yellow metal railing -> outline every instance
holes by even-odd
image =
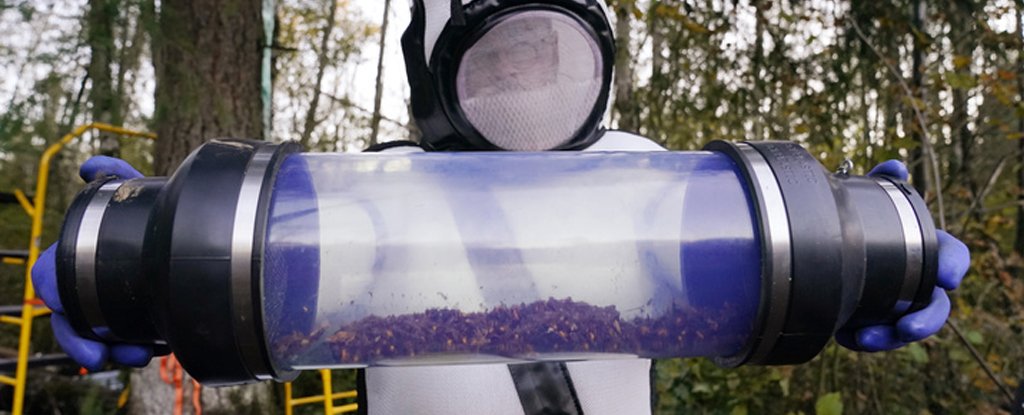
[[[322,403],[324,407],[324,415],[330,415],[356,412],[359,404],[351,403],[335,406],[335,401],[341,399],[349,399],[358,397],[356,390],[333,393],[331,374],[331,370],[319,370],[323,386],[323,394],[313,396],[294,398],[291,383],[285,383],[285,415],[293,415],[294,407],[304,405]]]
[[[31,281],[31,270],[40,253],[46,195],[51,162],[54,156],[70,142],[91,130],[98,130],[124,136],[156,139],[155,134],[130,130],[102,123],[92,123],[78,127],[45,150],[40,160],[34,199],[31,203],[22,191],[14,191],[19,203],[32,220],[28,258],[22,262],[25,266],[25,278],[22,309],[20,317],[5,316],[0,322],[19,325],[20,329],[17,366],[14,377],[0,375],[0,382],[14,387],[12,414],[19,415],[23,413],[32,324],[34,318],[48,314],[49,310],[41,306],[40,300],[36,299],[34,288]]]
[[[26,263],[25,259],[19,258],[15,258],[5,257],[2,259],[2,263],[8,265],[25,265]]]

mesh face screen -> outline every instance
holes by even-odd
[[[519,151],[540,151],[552,149],[571,140],[593,110],[602,87],[602,71],[599,44],[572,18],[555,11],[525,11],[506,19],[487,31],[464,55],[457,74],[456,90],[460,105],[469,122],[491,143],[503,149]]]

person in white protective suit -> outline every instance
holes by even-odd
[[[567,298],[555,285],[572,285],[572,300],[595,305],[612,305],[627,318],[643,309],[648,298],[657,309],[661,282],[613,286],[613,278],[589,282],[564,264],[582,264],[599,269],[613,269],[627,281],[652,280],[627,276],[657,269],[661,275],[680,276],[679,235],[661,235],[642,228],[651,238],[643,248],[651,257],[639,258],[638,250],[609,238],[646,225],[677,233],[682,227],[661,220],[680,214],[679,198],[636,197],[650,202],[650,206],[635,206],[638,201],[617,199],[586,206],[587,220],[575,222],[574,190],[602,180],[600,168],[585,173],[596,182],[565,178],[525,201],[514,187],[492,186],[488,192],[457,192],[453,188],[472,184],[479,174],[511,174],[484,166],[450,182],[438,183],[438,175],[401,175],[407,188],[438,190],[418,192],[415,200],[398,197],[374,201],[371,209],[359,200],[342,200],[345,194],[374,195],[364,190],[325,197],[331,190],[370,183],[347,183],[325,174],[328,183],[312,183],[327,203],[317,206],[321,229],[346,229],[363,240],[332,238],[332,232],[319,232],[321,272],[344,269],[346,278],[321,277],[316,318],[332,319],[340,308],[367,315],[399,315],[421,310],[450,308],[469,313],[522,299]],[[411,153],[429,151],[665,151],[642,136],[601,129],[611,84],[614,43],[603,0],[413,0],[411,24],[402,39],[411,91],[412,115],[424,134],[420,143],[398,142],[376,146],[368,151]],[[528,355],[529,361],[497,356],[455,356],[460,365],[409,366],[420,363],[443,363],[447,356],[417,356],[430,362],[399,359],[360,371],[360,411],[369,414],[642,414],[651,412],[650,361],[627,355]],[[873,351],[890,350],[932,335],[942,327],[951,309],[945,290],[956,288],[970,263],[968,248],[947,233],[938,232],[938,284],[927,307],[875,326],[840,328],[835,340],[853,350]],[[80,337],[66,321],[58,294],[54,246],[43,253],[33,270],[33,281],[45,302],[55,310],[52,320],[56,339],[74,360],[96,371],[108,360],[132,366],[144,366],[154,355],[153,346],[96,341]],[[83,177],[91,178],[111,174],[126,178],[142,176],[121,160],[101,158],[82,167]],[[560,246],[556,249],[521,249],[517,247],[543,247],[544,233],[555,229],[591,242],[590,246]],[[401,157],[368,157],[382,174],[403,172],[418,154]],[[466,244],[461,235],[495,235],[494,241],[515,241],[511,247]],[[883,174],[906,179],[906,167],[893,160],[880,165]],[[649,212],[660,220],[654,226],[620,212]],[[656,195],[665,190],[647,182],[629,194]],[[374,223],[374,209],[390,209],[381,217],[397,218],[394,222]],[[405,249],[392,241],[413,242],[420,249]],[[602,219],[601,229],[589,229],[595,216]],[[537,172],[525,180],[552,180]],[[416,278],[394,278],[416,269]],[[432,296],[434,286],[452,287]]]
[[[660,145],[638,135],[600,128],[609,99],[615,47],[603,0],[522,1],[471,0],[412,0],[412,20],[402,40],[410,86],[413,116],[423,133],[421,143],[401,142],[385,143],[367,151],[396,152],[446,151],[537,151],[560,150],[597,151],[664,151]],[[370,414],[637,414],[651,413],[650,360],[628,357],[612,360],[367,368],[360,380],[361,411]],[[433,258],[452,270],[451,275],[472,275],[472,265],[464,252],[444,252]],[[428,227],[433,231],[459,229],[460,224],[438,224],[437,221],[459,221],[451,215],[415,215],[433,218],[429,221],[411,221],[406,225]],[[514,206],[505,206],[504,213],[511,229],[521,229],[530,218],[516,218]],[[474,284],[445,284],[449,286],[478,286]],[[466,293],[468,303],[477,293]]]
[[[609,98],[615,51],[605,0],[412,0],[412,20],[402,39],[411,96],[412,115],[423,134],[420,142],[391,142],[367,150],[380,152],[543,151],[665,151],[664,147],[634,134],[601,128]],[[537,206],[553,206],[561,198],[572,199],[573,183],[556,186],[560,194],[548,194],[552,204],[498,193],[477,200],[448,203],[460,193],[445,191],[446,186],[426,180],[418,185],[439,188],[412,207],[394,203],[410,219],[387,230],[431,237],[436,248],[428,258],[400,251],[320,253],[323,259],[340,261],[356,274],[377,276],[352,280],[351,284],[375,284],[396,299],[340,298],[346,304],[364,304],[372,314],[385,315],[452,306],[463,311],[479,311],[500,301],[515,304],[517,289],[523,298],[561,298],[556,290],[543,284],[585,277],[543,266],[568,258],[568,262],[614,267],[618,273],[648,273],[652,263],[667,275],[680,275],[678,246],[647,246],[658,258],[638,258],[638,250],[620,245],[596,252],[586,247],[546,250],[486,252],[460,243],[459,231],[472,230],[471,234],[501,234],[501,240],[517,240],[520,246],[540,246],[545,230],[573,228],[572,214],[537,212]],[[568,356],[541,356],[552,361],[516,361],[480,355],[480,363],[443,366],[407,366],[407,361],[364,369],[359,376],[361,412],[368,414],[643,414],[652,412],[651,361],[633,356]],[[835,339],[849,349],[864,351],[891,350],[932,335],[940,329],[949,313],[949,300],[944,290],[956,288],[969,263],[966,246],[940,231],[939,284],[927,308],[902,316],[897,323],[883,322],[873,327],[841,328]],[[595,286],[588,292],[574,292],[572,298],[594,304],[619,304],[625,316],[644,307],[634,300],[656,298],[663,287],[631,285],[627,287]],[[601,232],[644,227],[606,206],[587,206],[588,213],[605,217]],[[386,275],[410,269],[418,269],[421,284],[390,283]],[[326,216],[350,222],[328,228],[357,229],[360,213],[356,208]],[[402,296],[432,292],[432,285],[462,288],[409,304]],[[372,298],[373,286],[326,287],[320,293],[368,293]],[[892,160],[872,171],[905,178],[906,167]],[[493,255],[487,260],[510,265],[475,273],[480,255]],[[379,258],[383,254],[389,260],[364,263],[364,271],[353,270],[354,258]],[[617,212],[666,208],[678,213],[680,206],[631,206]],[[595,230],[576,227],[571,232],[602,240]],[[615,200],[606,204],[622,206],[633,201]],[[664,222],[659,229],[682,229]],[[653,187],[641,191],[657,194],[663,190]],[[362,229],[372,229],[372,220],[366,219]],[[533,285],[508,286],[532,279]],[[474,214],[456,211],[472,206]],[[325,302],[323,315],[333,306]],[[520,264],[542,264],[528,269]],[[664,240],[679,240],[677,234]]]

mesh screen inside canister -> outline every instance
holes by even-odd
[[[596,40],[572,17],[552,11],[527,11],[507,18],[485,33],[464,55],[457,74],[457,93],[460,105],[469,122],[491,143],[503,149],[521,151],[541,151],[551,149],[570,141],[594,109],[602,84],[601,54]]]

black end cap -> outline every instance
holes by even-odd
[[[767,141],[747,142],[739,146],[718,140],[704,149],[724,153],[733,159],[743,172],[763,224],[766,209],[784,208],[768,206],[756,183],[769,179],[778,184],[788,221],[791,270],[788,281],[775,281],[785,277],[773,274],[774,265],[767,249],[763,248],[763,291],[759,319],[745,348],[736,355],[718,359],[719,365],[736,366],[746,363],[769,365],[803,363],[816,356],[840,327],[854,328],[876,324],[890,324],[903,314],[921,309],[928,304],[937,279],[938,247],[935,228],[925,202],[909,184],[894,178],[855,177],[827,172],[812,156],[796,143]],[[900,212],[894,204],[902,196],[908,201],[920,231],[922,247],[920,276],[908,269],[908,245]],[[757,177],[751,163],[767,163],[773,177]],[[903,194],[893,195],[878,180],[888,180]],[[787,282],[790,289],[772,293],[772,287],[785,287]],[[762,230],[762,246],[771,242]]]
[[[76,197],[66,214],[57,247],[56,258],[57,284],[66,317],[79,336],[97,341],[156,346],[164,344],[156,330],[151,311],[154,280],[144,267],[143,249],[147,226],[157,199],[167,181],[164,177],[131,179],[126,181],[113,178],[105,178],[88,184]],[[93,257],[86,263],[77,262],[81,244],[93,245]],[[92,282],[80,285],[80,266],[91,266]],[[87,237],[94,240],[80,240],[84,220],[96,221]],[[102,216],[85,219],[89,208],[101,210]],[[105,186],[110,193],[100,196],[101,190]]]
[[[938,246],[935,227],[925,202],[911,185],[894,177],[840,177],[838,181],[850,195],[847,205],[852,214],[856,216],[863,231],[866,258],[864,276],[864,286],[856,310],[844,327],[852,329],[881,324],[891,325],[904,315],[922,309],[930,303],[932,291],[937,281]],[[902,222],[906,219],[914,220],[920,232],[922,247],[919,274],[908,274],[907,243]],[[905,199],[913,211],[913,217],[901,218],[894,204],[893,197]],[[880,187],[879,181],[891,183],[898,191],[898,195],[890,195]],[[909,286],[914,290],[908,295],[902,293],[904,284],[917,284]]]
[[[843,234],[837,206],[828,174],[817,161],[797,143],[774,141],[744,142],[758,152],[773,172],[775,177],[757,177],[756,180],[775,180],[781,191],[785,206],[766,206],[760,190],[749,184],[750,194],[757,201],[759,219],[763,222],[766,213],[760,211],[762,205],[767,209],[785,209],[790,228],[791,270],[787,304],[772,304],[772,308],[781,307],[785,319],[780,332],[767,333],[767,302],[776,299],[770,289],[778,284],[771,282],[773,265],[767,250],[763,248],[762,311],[749,342],[739,354],[719,359],[720,365],[735,366],[743,364],[778,365],[803,363],[813,358],[828,343],[834,332],[842,309],[844,288],[842,278],[838,278],[843,272]],[[705,150],[722,152],[735,160],[750,184],[754,173],[749,162],[733,144],[721,140],[706,145]],[[763,247],[771,243],[761,231],[761,242]]]
[[[205,144],[191,154],[176,172],[169,183],[160,203],[160,217],[151,222],[148,252],[155,257],[153,271],[157,273],[159,282],[154,310],[158,310],[160,331],[188,373],[205,385],[227,385],[254,382],[262,379],[288,377],[273,372],[265,344],[242,344],[235,335],[234,318],[238,307],[233,300],[231,264],[236,207],[249,162],[261,147],[276,146],[275,158],[260,182],[265,183],[275,172],[284,154],[297,151],[299,146],[291,143],[279,146],[265,142],[246,140],[215,140]],[[262,302],[257,289],[252,291],[250,315],[254,317],[253,338],[264,339],[262,331]],[[247,362],[240,351],[244,347],[258,347],[265,360],[260,362]],[[257,210],[265,209],[269,199],[270,189],[264,185]],[[251,277],[254,287],[261,283],[259,267],[253,267]],[[247,236],[255,241],[263,241],[262,227],[257,226],[255,235]],[[261,372],[255,367],[268,368]]]
[[[753,363],[770,365],[803,363],[814,358],[828,342],[834,334],[843,304],[843,260],[843,236],[842,225],[829,176],[820,163],[798,144],[791,142],[767,141],[753,141],[746,143],[760,152],[774,172],[782,192],[790,225],[790,238],[792,246],[792,275],[790,301],[786,321],[780,340],[762,360]]]

